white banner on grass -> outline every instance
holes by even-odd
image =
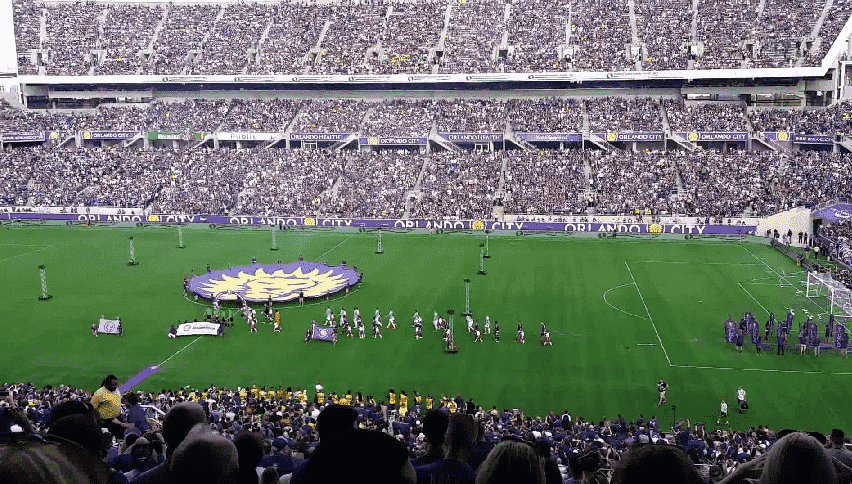
[[[105,319],[101,318],[99,322],[98,331],[99,333],[114,334],[120,334],[120,320],[116,319],[115,320]]]
[[[211,335],[218,335],[221,325],[207,322],[193,322],[191,323],[184,323],[179,325],[177,329],[177,336]]]

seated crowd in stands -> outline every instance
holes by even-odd
[[[57,477],[85,472],[90,481],[139,483],[196,481],[228,483],[333,482],[345,479],[354,482],[559,483],[720,482],[744,482],[751,478],[767,483],[797,482],[852,483],[852,454],[843,447],[848,440],[839,428],[828,434],[775,431],[763,426],[741,430],[713,429],[686,419],[664,430],[653,415],[628,421],[623,415],[591,421],[566,411],[539,416],[527,415],[521,410],[486,408],[468,398],[392,390],[377,398],[347,391],[328,391],[317,383],[315,393],[283,386],[163,390],[159,392],[119,391],[117,378],[110,374],[95,394],[68,385],[38,388],[31,383],[3,384],[0,423],[0,475],[23,476],[44,473]],[[57,452],[64,441],[79,444],[66,452]],[[38,459],[23,458],[23,446]]]
[[[852,196],[852,173],[849,155],[818,151],[698,151],[501,150],[490,152],[444,150],[437,146],[431,153],[400,150],[375,151],[295,149],[267,148],[262,144],[241,145],[231,142],[216,150],[206,133],[239,132],[284,133],[339,133],[375,137],[434,138],[434,133],[504,133],[510,132],[567,133],[580,131],[587,118],[591,132],[660,130],[667,122],[672,130],[745,130],[751,124],[760,129],[818,131],[818,126],[845,131],[852,111],[846,102],[821,110],[794,110],[784,117],[775,111],[752,111],[746,118],[740,104],[691,104],[641,97],[602,97],[583,100],[570,98],[426,100],[206,100],[158,101],[137,107],[110,107],[74,112],[24,111],[0,104],[0,120],[15,133],[56,132],[49,141],[30,147],[7,143],[0,155],[0,203],[7,206],[62,207],[106,206],[145,209],[158,213],[308,216],[382,218],[476,219],[493,217],[500,206],[503,213],[533,215],[577,215],[593,209],[596,214],[631,215],[637,214],[730,217],[767,215],[791,208]],[[148,150],[89,142],[84,133],[99,130],[139,132],[159,130],[182,133],[182,144],[161,143]],[[82,137],[83,146],[75,148],[65,140],[74,135]]]
[[[629,1],[572,1],[565,5],[529,0],[481,0],[461,2],[445,0],[416,0],[387,5],[344,0],[335,2],[231,3],[196,5],[167,5],[83,3],[40,4],[32,0],[15,0],[13,15],[21,74],[74,75],[196,74],[402,74],[652,70],[819,66],[852,13],[852,0],[833,0],[826,11],[826,0],[743,2],[732,0],[685,3],[668,0],[643,0],[631,8]],[[803,39],[812,36],[817,40],[802,47]]]

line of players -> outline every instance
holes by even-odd
[[[757,354],[761,354],[763,342],[760,329],[760,324],[755,318],[751,311],[745,313],[737,328],[736,322],[729,317],[724,324],[726,342],[734,344],[740,353],[744,343],[745,334],[749,334],[752,342],[756,349]],[[770,313],[769,319],[765,324],[765,341],[769,341],[774,330],[776,337],[777,355],[784,355],[786,346],[795,315],[794,310],[788,310],[785,321],[776,321],[774,313]],[[826,343],[831,343],[833,338],[833,346],[840,351],[840,357],[848,358],[850,337],[847,331],[846,324],[835,322],[835,317],[832,313],[827,321],[824,333]],[[808,352],[808,348],[812,348],[815,356],[819,355],[821,340],[818,326],[809,315],[804,323],[799,323],[799,336],[800,354],[805,356]]]
[[[362,339],[366,338],[366,328],[358,308],[353,309],[353,325],[350,325],[346,310],[341,308],[338,320],[330,307],[327,307],[325,315],[325,325],[332,328],[335,335],[340,329],[346,337],[354,338],[353,327],[357,330],[358,338]],[[444,331],[444,341],[449,345],[453,344],[453,334],[448,321],[442,317],[435,310],[433,320],[434,331]],[[474,334],[474,343],[484,342],[482,338],[483,333],[479,326],[479,322],[468,315],[466,319],[468,332]],[[383,338],[381,331],[383,327],[380,310],[376,308],[372,321],[372,338]],[[410,325],[415,329],[415,339],[422,339],[423,320],[416,309]],[[539,343],[544,346],[552,346],[551,336],[543,321],[541,325]],[[514,342],[525,344],[525,336],[522,324],[519,320]],[[399,328],[393,311],[389,310],[387,316],[389,329],[395,330]],[[495,320],[493,333],[495,342],[500,342],[500,333],[499,321]],[[484,327],[484,334],[492,334],[490,316],[486,316]],[[312,328],[317,325],[314,319],[310,329],[306,332],[305,339],[306,344],[311,340]]]

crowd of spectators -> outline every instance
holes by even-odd
[[[422,196],[417,202],[411,217],[415,218],[462,219],[480,219],[491,218],[496,192],[501,175],[502,155],[494,152],[472,152],[461,155],[451,152],[434,153],[422,181]]]
[[[308,5],[297,3],[289,3],[276,6],[272,26],[259,49],[260,62],[256,64],[249,64],[247,74],[277,74],[300,73],[306,68],[306,56],[316,45],[326,22],[333,16],[330,6]]]
[[[819,45],[805,57],[804,65],[809,66],[820,66],[823,60],[834,43],[852,14],[852,0],[833,0],[830,9],[824,17],[824,21],[818,33]]]
[[[507,105],[509,121],[513,131],[518,132],[541,132],[545,133],[564,132],[578,133],[582,131],[583,121],[583,110],[582,101],[576,99],[537,98],[533,99],[519,99],[507,101]]]
[[[441,59],[440,73],[493,73],[498,71],[498,64],[496,48],[503,43],[503,34],[506,30],[506,2],[499,0],[473,0],[465,2],[460,2],[452,6],[451,16],[444,44],[444,53]]]
[[[682,204],[677,202],[677,189],[678,167],[675,161],[669,158],[667,152],[611,152],[602,155],[589,157],[591,169],[590,184],[597,192],[595,206],[599,213],[614,214],[631,214],[638,208],[643,214],[649,210],[654,214],[665,213],[669,214],[684,213]]]
[[[357,217],[378,218],[401,218],[405,211],[405,195],[407,191],[414,188],[416,180],[423,165],[427,160],[424,156],[413,154],[401,154],[386,150],[381,152],[359,153],[348,155],[342,161],[344,168],[337,190],[324,199],[321,211],[324,216],[351,218]]]
[[[303,1],[272,4],[253,2],[225,5],[110,5],[87,3],[38,4],[31,0],[15,0],[14,9],[15,32],[21,73],[37,74],[42,63],[48,75],[127,74],[239,74],[291,74],[306,71],[319,74],[390,73],[432,73],[437,64],[440,73],[468,73],[578,71],[661,70],[689,68],[692,44],[701,47],[693,68],[793,67],[802,59],[806,65],[819,65],[852,13],[852,0],[834,0],[820,27],[818,39],[810,53],[802,49],[802,40],[813,32],[825,4],[824,0],[747,2],[732,0],[698,2],[698,9],[664,0],[636,2],[634,27],[627,0],[574,1],[564,8],[533,0],[481,0],[461,2],[418,0],[391,5],[346,1],[319,4]],[[325,26],[329,25],[318,52],[312,52]],[[46,49],[47,55],[41,58],[31,55],[37,49]],[[45,14],[46,33],[41,37],[42,10]],[[566,44],[574,48],[562,57],[560,48]],[[444,20],[447,8],[451,10],[448,23]],[[431,58],[430,49],[443,53]],[[693,20],[698,22],[693,39]],[[439,37],[446,27],[446,38]]]
[[[599,97],[586,100],[586,107],[588,114],[591,132],[635,132],[662,131],[662,116],[659,102],[655,99],[640,97]]]
[[[578,150],[548,151],[539,153],[532,151],[512,151],[507,154],[508,159],[505,180],[504,212],[514,214],[573,214],[584,213],[588,206],[583,193],[588,187],[584,170],[584,159],[591,156],[591,152]]]
[[[719,131],[724,132],[748,132],[748,122],[744,113],[744,105],[740,103],[696,103],[687,105],[680,100],[664,100],[663,102],[670,128],[674,132],[690,132],[694,131],[707,132]]]
[[[143,5],[109,4],[104,14],[99,33],[97,49],[100,53],[101,62],[94,65],[94,75],[131,75],[141,73],[143,59],[140,52],[149,48],[155,29],[164,16],[164,8],[159,5],[150,6]]]
[[[252,3],[233,3],[227,5],[204,42],[199,56],[195,57],[188,71],[192,74],[204,74],[208,75],[223,74],[236,74],[243,73],[249,63],[249,49],[257,49],[261,37],[270,22],[273,15],[273,10],[268,4]]]
[[[379,38],[383,55],[370,57],[371,72],[376,74],[431,73],[436,59],[429,60],[430,50],[437,46],[444,23],[446,5],[437,3],[413,4],[404,3],[392,5],[393,11],[387,18],[386,25]]]
[[[90,74],[90,70],[94,63],[92,51],[97,47],[99,35],[100,23],[98,19],[105,13],[105,5],[93,3],[63,3],[59,4],[45,4],[46,14],[46,37],[42,47],[46,49],[48,60],[45,75],[62,75],[81,76]]]
[[[832,257],[848,265],[852,266],[852,219],[848,218],[825,224],[819,228],[819,235],[831,240],[831,246],[829,249]]]
[[[332,187],[342,172],[345,162],[345,155],[316,150],[245,150],[234,153],[242,156],[242,161],[246,168],[241,191],[236,205],[233,210],[233,214],[260,216],[301,216],[314,213],[319,206],[321,194]]]
[[[511,49],[511,53],[505,61],[504,72],[559,71],[570,70],[565,57],[560,55],[560,46],[567,45],[567,23],[568,13],[567,9],[556,9],[544,5],[541,1],[518,0],[511,2],[511,14],[508,24],[508,45]]]
[[[747,56],[743,42],[749,38],[753,27],[758,21],[758,3],[733,0],[699,0],[697,20],[697,40],[703,44],[703,53],[695,62],[695,69],[737,69],[743,67],[743,61]]]
[[[666,0],[646,0],[635,3],[636,22],[639,35],[647,50],[647,57],[642,59],[642,65],[645,70],[683,70],[689,68],[689,51],[692,38],[692,24],[695,13],[690,2],[679,5],[679,8],[671,8],[671,4]]]
[[[301,101],[286,99],[274,99],[246,100],[236,99],[231,102],[227,115],[221,126],[221,131],[283,132],[296,116],[302,105]]]
[[[375,46],[384,26],[384,20],[388,7],[383,5],[369,6],[350,4],[345,4],[332,9],[334,19],[326,33],[314,62],[313,71],[319,74],[353,74],[367,72],[368,67],[367,58],[367,49]]]
[[[628,2],[624,0],[572,0],[570,5],[571,11],[571,44],[576,47],[572,61],[572,70],[583,71],[613,71],[636,70],[636,63],[631,54],[632,34]]]
[[[826,108],[804,110],[800,109],[772,109],[750,110],[749,116],[755,131],[787,131],[800,134],[847,134],[852,128],[852,103],[844,101],[832,105]]]
[[[315,100],[307,104],[294,122],[293,131],[299,133],[353,133],[358,131],[371,104],[364,101],[346,100]]]
[[[38,67],[33,61],[29,51],[41,48],[41,29],[42,7],[32,2],[23,0],[15,0],[13,3],[13,20],[14,24],[18,63],[18,73],[24,75],[33,75],[38,74]]]
[[[752,34],[756,44],[756,50],[748,66],[761,68],[794,67],[799,54],[797,50],[803,39],[811,34],[813,28],[822,13],[822,8],[825,4],[825,0],[805,0],[793,2],[782,0],[767,0],[759,17],[759,25],[753,30]]]
[[[506,115],[507,107],[504,102],[492,99],[485,100],[457,99],[455,100],[440,100],[435,103],[434,108],[438,131],[443,133],[448,132],[454,133],[458,132],[469,133],[503,132],[506,127]]]
[[[401,100],[389,100],[374,104],[373,109],[365,123],[364,131],[371,136],[396,137],[418,137],[425,138],[428,134],[432,127],[434,119],[432,107],[435,102],[428,100]]]
[[[17,438],[3,441],[3,450],[10,458],[0,462],[0,469],[6,476],[42,473],[45,465],[62,474],[87,469],[86,476],[109,475],[109,482],[181,482],[182,478],[226,483],[335,482],[346,479],[361,482],[531,482],[584,482],[621,484],[635,482],[751,482],[782,483],[781,476],[807,478],[804,482],[849,483],[852,454],[843,448],[848,440],[840,428],[827,435],[814,432],[776,431],[762,425],[741,430],[716,429],[684,419],[664,429],[654,415],[628,420],[620,414],[591,421],[568,411],[531,416],[518,409],[488,408],[458,394],[434,396],[409,390],[376,397],[349,390],[330,391],[317,383],[316,392],[289,387],[183,388],[157,391],[118,391],[117,380],[112,374],[94,394],[68,385],[38,387],[32,383],[4,384],[0,418],[0,435]],[[29,455],[40,455],[39,459],[22,459],[13,451],[25,442]],[[70,442],[79,444],[63,454],[52,451],[55,445]],[[102,435],[99,427],[106,425],[112,432]],[[71,450],[84,455],[74,460]]]
[[[192,61],[192,55],[201,51],[205,37],[212,30],[214,21],[221,7],[210,4],[200,4],[196,5],[171,3],[163,27],[159,32],[155,43],[151,58],[143,67],[143,74],[180,74]]]

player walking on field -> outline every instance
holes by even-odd
[[[661,406],[663,404],[667,403],[666,393],[668,388],[668,384],[665,380],[661,378],[657,384],[657,388],[660,395],[659,402],[658,400],[657,406]]]

